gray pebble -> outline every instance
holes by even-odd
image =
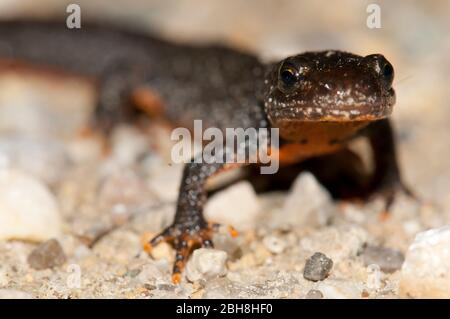
[[[329,274],[332,268],[333,264],[332,260],[322,253],[317,252],[305,261],[306,263],[303,275],[305,279],[313,281],[319,281],[325,279]]]
[[[402,267],[404,260],[404,255],[399,251],[394,249],[377,246],[368,246],[363,250],[362,255],[363,261],[365,266],[370,266],[368,265],[374,264],[378,265],[383,272],[390,273],[394,272]]]
[[[305,297],[305,299],[322,299],[324,297],[321,291],[319,290],[311,289],[313,290],[309,290]]]
[[[66,257],[62,248],[59,243],[56,239],[51,239],[41,244],[32,251],[28,257],[28,262],[30,266],[34,269],[39,270],[56,267],[61,265],[66,262]]]

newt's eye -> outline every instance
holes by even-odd
[[[294,87],[295,87],[298,80],[299,79],[298,72],[293,66],[289,65],[285,65],[280,68],[279,73],[279,85],[280,90],[284,91],[288,91]]]
[[[383,55],[379,54],[373,54],[365,57],[364,59],[368,61],[369,63],[375,70],[379,75],[383,84],[386,89],[390,89],[394,78],[394,70],[392,65],[387,60]]]
[[[296,78],[295,71],[291,69],[286,69],[282,71],[280,76],[284,84],[288,86],[291,85],[292,85],[296,82]]]
[[[392,65],[387,61],[385,61],[385,63],[383,67],[382,68],[382,72],[381,70],[384,80],[384,81],[387,87],[390,87],[392,84],[394,76],[394,70]]]

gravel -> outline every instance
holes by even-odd
[[[325,255],[319,252],[317,252],[306,260],[303,276],[305,279],[313,281],[320,281],[325,279],[329,275],[331,270],[333,266],[333,261]]]
[[[363,250],[362,255],[363,261],[365,266],[374,265],[378,265],[383,272],[390,273],[394,272],[400,269],[404,261],[404,256],[401,251],[389,248],[377,246],[368,246]]]
[[[227,256],[226,252],[214,249],[209,249],[201,248],[196,250],[195,250],[193,254],[186,267],[186,276],[189,280],[193,282],[195,281],[212,279],[212,278],[224,276],[227,274],[226,264]]]
[[[32,251],[28,257],[28,263],[33,269],[40,270],[51,268],[63,265],[67,259],[61,246],[56,239],[51,239],[41,244]]]
[[[205,209],[205,216],[207,219],[216,221],[225,225],[230,225],[239,230],[247,230],[254,229],[260,216],[260,204],[255,192],[250,183],[245,181],[237,183],[218,193],[212,196],[207,203]]]
[[[308,292],[305,297],[305,299],[322,299],[324,297],[321,291],[313,289],[309,291]]]
[[[304,172],[299,175],[294,182],[292,187],[287,196],[279,216],[275,217],[276,219],[275,223],[281,226],[289,225],[295,227],[308,225],[316,227],[326,225],[333,212],[334,204],[333,206],[331,196],[325,188],[319,184],[314,175],[308,172]]]
[[[40,241],[59,236],[62,230],[62,225],[61,216],[55,196],[51,193],[48,187],[39,180],[23,172],[13,169],[0,169],[0,239],[20,239],[34,241]]]
[[[404,264],[401,270],[400,289],[400,293],[404,296],[436,298],[450,298],[450,253],[449,249],[450,241],[450,226],[444,226],[436,229],[431,229],[421,233],[417,234],[414,241],[408,249]]]
[[[270,235],[265,237],[264,236],[263,243],[264,245],[271,253],[276,254],[281,254],[285,250],[287,245],[286,241],[278,236]]]

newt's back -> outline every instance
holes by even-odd
[[[110,82],[114,82],[114,86],[119,86],[127,93],[114,95],[117,99],[139,86],[147,86],[163,101],[165,114],[169,119],[182,125],[189,126],[193,119],[203,119],[207,125],[215,126],[221,128],[239,126],[247,127],[258,125],[263,118],[260,114],[261,102],[261,91],[264,68],[256,57],[230,49],[217,46],[193,46],[170,43],[145,34],[128,31],[112,26],[89,24],[83,24],[82,29],[67,29],[65,22],[0,21],[0,58],[23,61],[33,64],[56,67],[83,75],[94,76],[100,79],[101,90],[112,86]],[[110,101],[110,105],[118,102]],[[109,111],[114,107],[108,106]]]

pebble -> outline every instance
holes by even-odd
[[[361,286],[351,281],[341,280],[336,279],[334,280],[328,280],[324,282],[320,282],[317,286],[316,289],[320,291],[323,295],[325,299],[357,299],[361,298],[361,294],[363,290]]]
[[[450,225],[439,227],[417,234],[414,241],[407,250],[404,263],[401,270],[399,291],[401,296],[405,297],[426,298],[450,298]]]
[[[319,290],[311,289],[313,290],[309,290],[305,297],[305,299],[322,299],[324,297],[321,291]]]
[[[235,184],[211,197],[206,204],[205,209],[205,216],[207,220],[213,220],[216,222],[226,225],[231,225],[240,230],[247,230],[254,229],[260,214],[260,206],[257,195],[250,183],[244,181]]]
[[[306,225],[316,227],[326,225],[334,209],[332,198],[328,191],[317,181],[313,174],[305,172],[299,175],[294,182],[292,187],[286,199],[282,208],[282,212],[276,217],[275,223],[277,224],[295,226]]]
[[[51,239],[41,244],[32,251],[28,257],[28,263],[33,269],[40,270],[51,268],[63,265],[66,261],[66,257],[64,252],[59,242],[55,239]]]
[[[388,273],[392,273],[400,269],[404,261],[404,255],[400,251],[393,249],[384,247],[376,246],[366,246],[362,252],[362,256],[364,264],[366,267],[374,264],[379,266],[382,271]]]
[[[170,262],[174,262],[174,251],[171,245],[165,242],[160,242],[157,246],[153,247],[150,254],[155,260],[165,259]]]
[[[43,241],[54,237],[58,237],[61,233],[61,219],[57,203],[54,196],[45,185],[38,180],[17,170],[9,169],[2,169],[0,172],[0,240],[5,239],[19,239],[33,241]]]
[[[152,261],[147,264],[143,265],[138,274],[136,276],[135,274],[135,279],[142,285],[151,283],[155,283],[161,281],[165,278],[164,273],[163,266],[157,262]],[[137,274],[137,270],[135,270],[136,272]]]
[[[227,256],[226,252],[214,249],[201,248],[195,250],[193,254],[186,267],[186,275],[189,281],[194,282],[202,279],[206,280],[211,279],[217,277],[225,276],[227,273],[226,264]]]
[[[263,243],[266,248],[272,253],[275,254],[279,254],[283,252],[285,250],[286,246],[286,242],[281,238],[277,236],[271,235],[270,235],[263,238]]]
[[[303,275],[305,279],[313,281],[320,281],[325,279],[329,274],[332,268],[333,264],[332,260],[322,253],[317,252],[305,261],[306,262]]]

